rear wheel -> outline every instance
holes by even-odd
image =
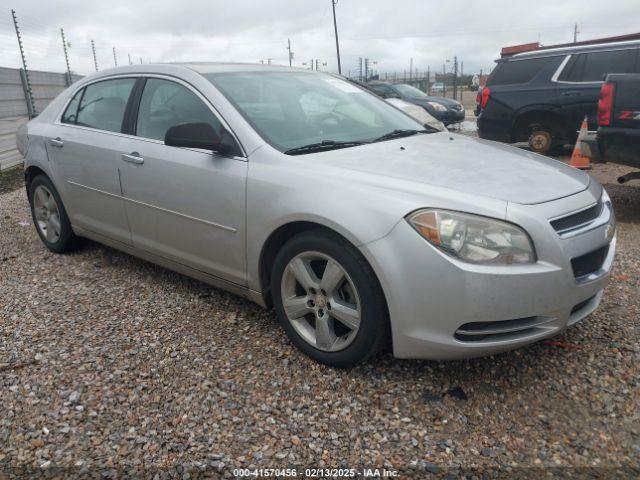
[[[38,175],[31,182],[29,186],[29,198],[32,216],[37,231],[42,241],[49,250],[56,253],[64,253],[76,249],[81,243],[81,239],[73,233],[65,208],[57,191],[49,178],[43,175]]]
[[[551,148],[553,143],[553,135],[550,129],[542,129],[545,127],[538,127],[538,129],[534,129],[530,134],[528,139],[528,143],[531,150],[537,153],[543,154],[548,152]]]
[[[297,235],[285,244],[275,259],[271,280],[273,301],[278,318],[290,339],[300,350],[317,361],[336,367],[351,367],[363,361],[378,351],[389,337],[387,310],[381,288],[373,271],[357,249],[339,236],[323,230],[315,230]]]

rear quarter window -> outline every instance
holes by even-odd
[[[83,88],[77,92],[69,103],[66,109],[61,118],[61,123],[76,124],[77,114],[78,108],[83,91]]]
[[[545,67],[555,60],[556,62],[558,57],[545,57],[539,58],[520,60],[512,60],[499,63],[491,74],[487,82],[487,86],[518,84],[522,84],[530,81]]]

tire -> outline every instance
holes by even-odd
[[[290,239],[281,249],[275,259],[271,274],[272,298],[277,317],[292,343],[301,351],[318,362],[338,368],[350,368],[364,361],[379,351],[391,337],[386,304],[382,290],[374,272],[359,251],[342,237],[321,229],[301,233]]]
[[[82,243],[82,239],[74,234],[69,221],[68,216],[58,192],[48,177],[44,175],[37,175],[28,186],[28,194],[32,217],[37,232],[45,246],[54,253],[66,253],[77,249]]]
[[[553,132],[549,129],[541,126],[532,131],[529,136],[528,141],[529,146],[532,151],[539,154],[546,154],[553,146],[553,138],[554,140]]]

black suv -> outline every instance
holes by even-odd
[[[430,96],[418,89],[410,85],[404,84],[395,84],[379,81],[371,81],[366,84],[366,88],[383,98],[398,98],[421,107],[446,126],[463,121],[465,117],[465,112],[461,103],[455,100],[434,96]]]
[[[497,65],[487,80],[487,85],[478,94],[478,131],[481,138],[510,143],[528,142],[533,151],[544,153],[555,146],[574,142],[583,119],[587,116],[590,130],[597,129],[597,108],[600,89],[606,73],[629,73],[640,72],[640,40],[622,42],[544,49],[514,55],[497,61]]]

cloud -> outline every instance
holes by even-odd
[[[203,60],[256,62],[270,58],[275,63],[287,63],[287,38],[291,39],[295,65],[317,58],[335,72],[337,67],[330,0],[157,0],[92,2],[76,0],[24,0],[14,6],[21,26],[29,68],[45,70],[63,71],[65,67],[59,28],[63,26],[70,45],[70,61],[73,71],[88,73],[93,70],[91,39],[95,41],[98,64],[103,67],[114,66],[113,46],[120,64],[129,62],[129,54],[134,62]],[[441,71],[443,63],[457,55],[467,73],[490,69],[502,46],[540,40],[546,44],[571,41],[574,21],[580,25],[581,39],[635,32],[640,24],[640,9],[637,0],[618,0],[603,9],[601,4],[573,0],[563,1],[539,0],[533,9],[530,2],[498,0],[448,2],[419,0],[338,0],[337,11],[343,73],[356,72],[359,56],[376,60],[380,72],[408,70],[411,57],[415,68]],[[19,66],[20,59],[9,12],[0,18],[0,66]]]

